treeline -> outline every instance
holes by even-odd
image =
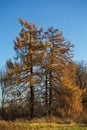
[[[0,77],[0,81],[2,92],[2,105],[0,110],[1,118],[5,119],[9,119],[24,118],[32,119],[36,117],[49,117],[53,116],[62,117],[68,117],[75,118],[79,116],[84,111],[86,111],[87,105],[87,97],[86,93],[87,79],[87,67],[81,63],[77,65],[77,64],[73,62],[72,57],[73,59],[73,45],[63,37],[62,33],[57,29],[55,29],[51,27],[44,31],[44,29],[40,28],[39,30],[36,25],[23,20],[20,18],[20,22],[22,26],[22,28],[19,34],[19,35],[14,42],[14,49],[16,53],[15,57],[14,55],[14,61],[13,59],[9,59],[6,63],[6,65],[5,70],[1,70]]]

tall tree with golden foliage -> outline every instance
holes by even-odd
[[[71,61],[72,55],[71,51],[73,46],[72,44],[64,39],[62,33],[52,27],[48,29],[46,33],[45,31],[45,38],[47,39],[46,43],[47,51],[45,57],[46,62],[45,60],[46,65],[45,69],[46,75],[46,98],[48,97],[49,100],[48,103],[48,110],[49,116],[52,116],[53,102],[53,98],[54,98],[53,94],[55,90],[56,91],[60,85],[60,77],[62,77],[63,72],[64,68],[66,65],[67,64]],[[47,95],[47,89],[48,91],[48,96]],[[46,104],[47,104],[47,100],[46,99]]]
[[[33,118],[34,114],[34,98],[35,94],[34,96],[35,85],[38,81],[39,79],[37,78],[41,75],[37,72],[37,69],[35,68],[39,68],[43,58],[45,50],[45,45],[44,45],[42,40],[42,36],[41,34],[43,30],[41,29],[38,30],[36,26],[36,25],[33,24],[33,25],[28,22],[24,21],[21,18],[19,19],[22,26],[22,31],[21,29],[20,35],[14,43],[14,48],[17,53],[17,55],[20,59],[20,63],[22,68],[22,72],[24,72],[24,74],[22,78],[26,79],[26,81],[28,85],[30,90],[29,89],[30,93],[30,115],[31,119]]]

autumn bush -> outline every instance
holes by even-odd
[[[87,124],[87,110],[84,110],[81,114],[75,121],[75,122],[80,123],[82,123]]]

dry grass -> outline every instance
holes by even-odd
[[[84,126],[82,126],[78,124],[73,123],[69,124],[64,124],[50,123],[40,123],[42,122],[38,123],[31,123],[28,121],[22,122],[24,121],[19,122],[21,121],[14,121],[16,122],[7,121],[9,122],[5,121],[0,121],[0,130],[87,130],[87,127],[83,125]]]

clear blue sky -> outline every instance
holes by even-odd
[[[20,32],[21,27],[18,20],[19,17],[23,18],[23,19],[31,22],[32,23],[36,23],[38,27],[43,26],[45,29],[49,27],[50,26],[52,26],[59,29],[61,31],[62,31],[65,38],[75,45],[74,52],[75,53],[74,58],[75,61],[79,61],[84,60],[87,62],[87,0],[0,0],[0,67],[1,69],[4,65],[7,59],[12,58],[15,54],[13,47],[13,39],[14,41],[17,35],[18,37],[19,30]]]

